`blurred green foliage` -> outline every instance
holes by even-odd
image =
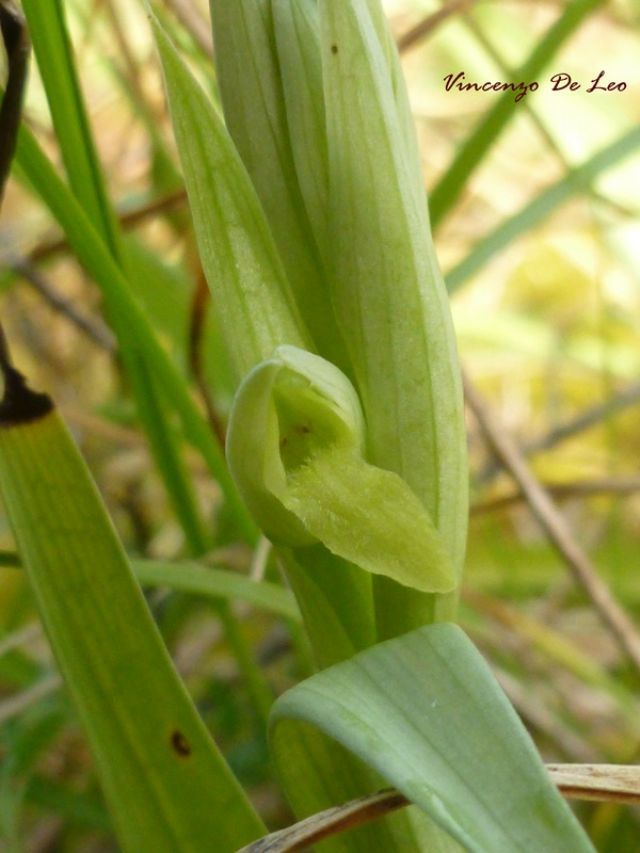
[[[634,0],[593,5],[570,39],[535,75],[541,86],[510,109],[440,222],[435,243],[445,275],[483,252],[485,258],[456,283],[453,311],[462,361],[512,435],[523,445],[547,437],[546,445],[531,456],[534,470],[555,489],[579,539],[621,601],[636,617],[640,612],[640,584],[637,573],[640,497],[638,416],[640,352],[640,141],[637,134],[640,98],[640,15]],[[575,588],[506,475],[497,470],[470,418],[473,501],[462,622],[489,660],[548,760],[635,762],[640,734],[637,676],[629,670],[586,599]],[[141,271],[137,296],[219,427],[224,428],[230,405],[230,368],[207,300],[173,150],[157,64],[144,11],[126,0],[69,0],[67,6],[84,94],[112,200],[127,232],[127,256]],[[135,556],[173,561],[190,552],[133,413],[131,395],[111,350],[78,326],[76,313],[89,320],[93,333],[104,331],[101,297],[59,240],[48,213],[17,171],[5,201],[0,236],[2,320],[25,374],[52,393],[74,431],[128,549]],[[88,752],[71,709],[59,686],[21,571],[0,561],[0,843],[12,850],[98,851],[116,849]],[[428,192],[439,185],[461,147],[501,97],[494,93],[445,91],[443,77],[463,70],[470,81],[504,80],[507,68],[520,68],[568,6],[565,0],[479,0],[452,14],[404,53]],[[210,602],[202,596],[151,588],[148,601],[205,721],[219,733],[224,752],[270,824],[282,825],[291,819],[272,783],[262,729]],[[237,604],[245,633],[270,684],[278,694],[309,672],[308,650],[292,624],[249,603]],[[186,460],[198,511],[217,536],[207,563],[279,581],[276,568],[261,542],[254,552],[238,544],[217,510],[221,495],[199,458]],[[165,0],[162,18],[209,92],[217,91],[207,43],[207,4]],[[636,848],[640,818],[632,808],[592,804],[578,808],[599,850],[616,853]],[[26,120],[47,152],[60,159],[36,66],[32,66]],[[394,0],[385,4],[398,37],[441,8],[434,0]],[[626,81],[625,92],[586,92],[587,84],[604,68],[609,79]],[[584,83],[579,91],[552,92],[548,80],[557,71]],[[556,441],[555,432],[593,410],[591,422]],[[0,517],[0,547],[10,554],[14,547],[4,517]],[[576,170],[603,152],[598,170],[573,180]],[[632,140],[614,163],[609,150],[625,137]]]

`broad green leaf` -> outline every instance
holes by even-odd
[[[308,191],[308,175],[296,171],[296,157],[290,140],[288,123],[292,116],[286,112],[286,93],[296,69],[279,65],[272,0],[210,0],[219,84],[227,126],[262,204],[300,312],[313,340],[315,348],[344,369],[347,369],[345,351],[336,324],[312,225],[325,211],[314,207],[313,218],[308,213],[300,178]],[[307,101],[310,109],[321,110],[321,103]],[[289,62],[292,58],[288,55],[282,58]],[[299,19],[303,13],[294,12]],[[307,50],[314,50],[311,42]]]
[[[373,793],[389,785],[384,778],[339,744],[330,740],[317,729],[310,726],[286,724],[288,761],[298,773],[304,773],[304,785],[289,784],[292,778],[281,776],[286,785],[285,792],[294,813],[300,819],[367,793]],[[462,848],[414,806],[368,825],[330,838],[317,845],[318,853],[462,853]]]
[[[4,400],[0,416],[0,486],[14,533],[55,657],[85,728],[124,851],[202,851],[204,839],[214,839],[219,850],[230,852],[263,832],[263,826],[211,740],[172,665],[128,562],[84,463],[64,425],[46,397],[29,392],[14,370],[7,369]]]
[[[448,624],[428,626],[376,646],[297,685],[277,701],[272,713],[271,744],[277,770],[286,790],[295,801],[306,754],[290,750],[291,743],[298,743],[296,731],[315,727],[357,755],[412,801],[468,851],[486,853],[543,850],[547,853],[594,851],[591,845],[552,782],[534,746],[481,656],[458,627]],[[422,848],[402,847],[403,851]]]
[[[434,230],[453,207],[470,178],[520,105],[514,101],[513,92],[505,91],[496,101],[473,132],[467,136],[448,169],[430,194],[429,206]],[[538,80],[540,74],[568,39],[592,11],[602,4],[604,0],[572,0],[565,9],[559,12],[557,19],[542,39],[537,42],[531,54],[512,75],[513,82]]]
[[[366,462],[364,422],[357,395],[347,377],[326,360],[293,347],[279,347],[273,358],[255,367],[239,388],[230,421],[226,450],[231,470],[245,501],[265,533],[277,543],[298,547],[320,541],[333,553],[371,573],[384,576],[423,592],[450,592],[455,586],[455,576],[447,553],[426,509],[407,484],[396,474]]]
[[[161,59],[175,135],[184,172],[202,264],[212,293],[213,302],[239,379],[259,362],[271,355],[276,346],[287,343],[307,347],[310,343],[297,309],[284,271],[263,212],[250,180],[228,134],[207,97],[188,71],[159,25],[154,20],[154,32]]]
[[[421,177],[412,151],[416,143],[407,139],[407,124],[399,115],[392,75],[366,0],[323,0],[319,3],[329,151],[331,282],[337,319],[345,335],[367,423],[369,451],[372,463],[396,471],[410,486],[424,504],[443,539],[458,578],[461,571],[466,536],[467,466],[459,369],[446,294],[429,233],[429,224]],[[377,594],[379,627],[383,636],[404,631],[432,618],[439,604],[413,595],[409,601],[403,592],[383,581]]]
[[[576,194],[587,191],[597,177],[640,147],[640,128],[635,126],[622,136],[596,153],[584,163],[571,170],[556,183],[544,190],[517,213],[499,225],[482,240],[465,258],[446,275],[447,285],[450,292],[454,292],[476,273],[496,254],[509,245],[525,232],[535,227],[561,205]]]

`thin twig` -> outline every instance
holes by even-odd
[[[190,369],[202,398],[210,427],[224,449],[226,437],[224,424],[216,408],[209,389],[209,385],[203,364],[203,351],[207,313],[211,307],[210,295],[205,276],[199,261],[196,279],[196,285],[193,296],[190,315],[188,355]]]
[[[126,229],[131,229],[143,221],[159,213],[167,212],[183,204],[186,200],[186,191],[182,187],[161,197],[147,201],[133,208],[118,212],[119,223]],[[50,239],[45,240],[36,246],[28,255],[28,260],[32,262],[38,262],[49,258],[68,248],[67,237],[57,236]]]
[[[574,498],[582,498],[601,495],[629,495],[640,491],[640,476],[621,478],[607,477],[586,481],[579,481],[562,483],[546,482],[542,483],[545,490],[557,500],[564,500]],[[507,508],[521,502],[525,501],[525,497],[521,491],[515,491],[508,494],[472,505],[471,510],[471,515],[484,514]]]
[[[108,327],[98,320],[85,315],[78,312],[73,304],[58,293],[35,266],[25,259],[15,258],[8,262],[8,267],[30,284],[32,288],[38,292],[52,309],[66,318],[83,334],[96,345],[112,354],[116,352],[116,341]]]
[[[548,450],[586,430],[599,425],[611,417],[640,402],[640,383],[634,383],[618,394],[605,401],[586,408],[578,415],[537,438],[523,444],[520,451],[527,456]],[[478,484],[484,485],[491,481],[500,471],[500,466],[492,462],[485,467],[475,479]]]
[[[57,691],[62,685],[62,678],[56,673],[52,673],[22,692],[9,697],[0,702],[0,724],[3,724],[9,720],[21,715],[24,711],[45,697]]]
[[[392,789],[388,789],[352,800],[342,805],[325,810],[302,820],[286,829],[275,832],[237,851],[237,853],[291,853],[307,849],[312,845],[328,837],[365,824],[408,805],[409,801],[404,795]]]
[[[425,17],[399,38],[397,42],[398,50],[403,53],[416,46],[431,34],[443,23],[453,15],[468,10],[477,0],[450,0],[450,2],[444,4],[441,8]]]
[[[314,843],[348,829],[363,825],[410,804],[409,800],[401,793],[392,789],[386,789],[313,815],[285,829],[271,834],[242,848],[236,853],[292,853],[308,849]],[[609,801],[638,804],[640,800],[640,767],[630,766],[586,764],[551,764],[546,766],[554,783],[565,797],[586,800]]]
[[[5,636],[0,639],[0,658],[18,648],[31,642],[37,639],[41,639],[43,635],[42,627],[39,622],[33,622],[16,630]],[[16,562],[18,562],[17,554],[15,556]]]
[[[473,412],[492,450],[505,469],[514,479],[538,521],[576,580],[591,601],[600,617],[640,673],[640,638],[636,627],[615,599],[589,559],[577,542],[566,521],[547,492],[533,474],[527,464],[524,457],[511,439],[497,423],[471,381],[465,376],[464,381],[467,404]]]
[[[118,47],[118,51],[123,60],[127,73],[126,77],[128,86],[130,86],[138,100],[143,104],[145,100],[142,83],[142,76],[139,64],[131,49],[125,33],[127,26],[125,22],[114,6],[113,0],[109,0],[104,4],[108,16],[112,32]]]
[[[7,57],[8,75],[4,95],[0,109],[0,205],[1,205],[14,154],[21,117],[23,100],[28,68],[29,49],[30,45],[24,20],[18,11],[9,0],[0,0],[0,29]]]

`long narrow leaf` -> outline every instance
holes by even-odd
[[[264,830],[261,823],[209,737],[175,671],[81,456],[47,397],[27,391],[19,375],[5,363],[5,396],[0,412],[0,485],[14,533],[57,661],[87,732],[123,849],[130,851],[202,851],[204,839],[214,840],[219,850],[229,853]]]
[[[73,60],[72,49],[66,25],[62,0],[49,0],[45,4],[39,0],[25,0],[22,4],[27,19],[30,35],[40,70],[67,174],[73,193],[104,238],[113,256],[118,257],[120,253],[120,239],[117,222],[107,196],[103,177],[89,125]]]
[[[186,562],[170,563],[148,560],[136,560],[131,563],[136,577],[143,586],[154,587],[163,586],[192,595],[231,601],[242,601],[293,621],[300,621],[300,612],[290,591],[267,581],[258,582],[238,573],[227,570],[206,567],[195,563]]]
[[[71,188],[116,262],[130,275],[131,271],[126,266],[127,255],[123,248],[122,237],[114,212],[109,202],[101,167],[95,147],[81,93],[61,0],[43,4],[37,0],[27,0],[24,6],[34,47]],[[194,555],[208,550],[210,538],[201,519],[189,477],[182,458],[181,447],[161,398],[162,387],[154,379],[153,364],[147,364],[136,352],[137,348],[126,327],[116,322],[115,330],[119,341],[124,365],[129,375],[140,418],[149,441],[152,453],[165,484],[178,519],[184,528],[187,545]]]
[[[163,586],[192,595],[210,598],[242,601],[294,621],[300,621],[300,614],[293,596],[289,590],[268,581],[256,581],[235,571],[206,566],[195,562],[186,561],[168,562],[157,560],[138,560],[131,560],[131,566],[138,582],[144,587],[154,588]],[[10,552],[0,552],[0,567],[20,568],[21,564],[18,554]],[[2,647],[0,643],[0,658],[2,655]]]
[[[227,132],[208,99],[181,60],[158,23],[154,20],[154,32],[161,59],[175,133],[190,201],[202,264],[210,287],[223,333],[239,379],[259,362],[270,357],[277,346],[288,342],[309,350],[313,348],[300,316],[265,217],[251,182]]]

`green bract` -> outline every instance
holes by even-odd
[[[423,592],[450,592],[455,586],[455,576],[445,548],[423,504],[398,475],[366,462],[364,420],[356,392],[347,377],[325,359],[293,347],[279,347],[274,357],[256,367],[242,383],[235,400],[228,436],[227,451],[230,467],[242,494],[264,532],[276,542],[297,547],[320,541],[332,552],[375,574],[384,575]]]

